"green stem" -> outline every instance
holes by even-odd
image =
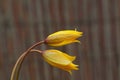
[[[37,46],[45,42],[44,41],[41,41],[37,43],[32,46],[29,49],[27,49],[27,51],[24,52],[18,59],[16,63],[14,66],[13,70],[12,71],[11,77],[10,80],[18,80],[19,79],[19,72],[20,72],[20,68],[21,68],[21,66],[26,56],[27,56],[27,54],[29,54],[30,51],[32,50],[32,53],[33,51],[36,51],[36,50],[32,50],[34,48]],[[38,50],[37,50],[38,51]],[[40,51],[39,52],[40,52]]]

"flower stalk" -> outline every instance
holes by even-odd
[[[30,52],[31,50],[37,46],[42,44],[43,43],[45,42],[43,41],[41,41],[37,43],[32,46],[19,57],[15,65],[14,66],[13,71],[12,69],[11,79],[9,80],[18,80],[19,76],[20,69],[25,58]],[[34,51],[35,51],[35,50],[34,49]],[[32,50],[32,52],[33,52],[33,51]]]

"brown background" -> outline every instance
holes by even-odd
[[[73,75],[71,76],[67,73],[63,71],[56,68],[52,67],[48,64],[42,60],[41,56],[38,54],[32,54],[27,57],[24,62],[20,73],[20,80],[120,80],[120,0],[0,0],[0,80],[9,80],[12,69],[16,61],[21,54],[32,45],[37,42],[44,39],[50,34],[57,31],[67,29],[73,29],[77,28],[77,30],[84,32],[84,36],[78,40],[81,40],[81,44],[74,43],[63,47],[56,48],[62,51],[63,51],[72,55],[76,55],[78,57],[77,58],[74,63],[79,64],[80,71],[73,71]],[[54,48],[44,45],[43,45],[38,48],[44,50]]]

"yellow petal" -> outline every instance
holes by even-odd
[[[66,66],[64,66],[64,69],[69,70],[78,70],[77,66],[78,67],[79,66],[72,63],[71,63]]]
[[[66,66],[62,66],[62,69],[69,72],[71,75],[71,70],[78,70],[77,66],[78,67],[79,66],[72,63],[71,63]]]
[[[58,43],[52,43],[47,45],[54,46],[61,46],[72,43],[77,42],[81,42],[78,40],[65,40],[65,41]]]
[[[76,56],[71,56],[65,53],[60,53],[62,54],[66,57],[71,61],[74,61],[76,58]]]
[[[63,65],[52,62],[46,59],[44,60],[49,63],[51,65],[58,68],[62,69],[66,71],[68,71],[68,69],[64,67],[66,67],[66,65]]]
[[[48,45],[53,46],[61,46],[75,42],[79,42],[80,41],[76,40],[78,37],[82,36],[83,32],[81,32],[73,30],[65,30],[63,31],[59,31],[52,34],[47,37],[45,41]]]
[[[75,36],[73,35],[79,36],[83,34],[83,32],[81,32],[73,30],[62,30],[64,31],[59,31],[52,34],[47,37],[54,39],[52,38],[56,37],[55,38],[59,36],[63,37],[67,35],[71,35]]]
[[[63,65],[67,65],[72,62],[66,57],[62,54],[63,53],[57,50],[46,50],[45,52],[44,50],[43,57],[49,61],[50,61],[57,64]]]
[[[62,68],[60,65],[59,63],[59,65],[53,62],[48,60],[49,59],[43,59],[51,65],[55,67],[63,69]]]
[[[71,74],[72,73],[71,70],[78,70],[77,66],[78,67],[79,66],[72,63],[72,62],[76,57],[75,56],[71,56],[67,54],[57,50],[51,49],[52,50],[47,50],[43,52],[43,56],[45,60],[46,61],[51,65],[58,68],[62,69],[70,73]]]
[[[54,33],[50,35],[49,35],[47,39],[50,41],[48,42],[53,42],[51,41],[55,42],[59,42],[60,41],[61,42],[65,40],[70,40],[68,39],[73,40],[81,36],[82,36],[83,32],[80,32],[72,30],[68,30],[66,31],[61,31]]]
[[[78,65],[72,66],[71,67],[71,62],[70,64],[65,66],[58,64],[52,62],[46,59],[45,59],[47,62],[53,66],[66,71],[70,73],[71,74],[72,74],[71,70],[78,70],[77,66],[78,68]]]

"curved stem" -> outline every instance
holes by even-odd
[[[42,53],[42,51],[35,49],[33,49],[29,52],[35,52]]]
[[[31,50],[37,46],[45,42],[43,41],[41,41],[35,44],[29,48],[28,47],[27,51],[24,52],[18,59],[15,65],[14,64],[14,68],[13,68],[10,80],[18,80],[19,76],[19,74],[21,66],[22,63],[25,58],[25,55],[26,57],[28,53],[29,55],[30,50]],[[35,51],[34,49],[32,52]],[[38,51],[37,50],[37,52],[38,52]]]

